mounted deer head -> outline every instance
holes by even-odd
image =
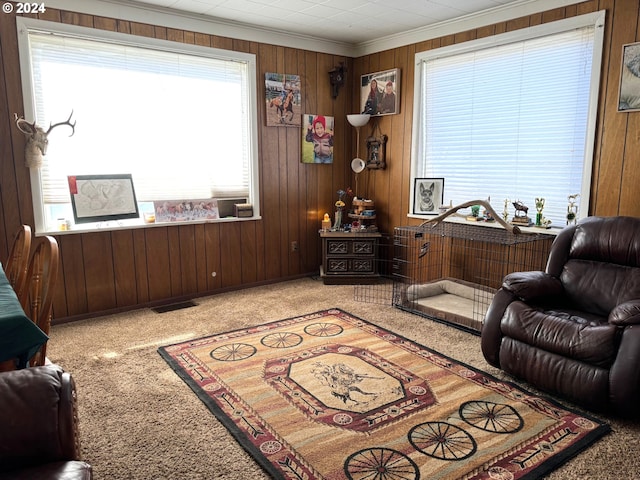
[[[72,111],[69,117],[66,121],[53,124],[50,123],[49,127],[46,131],[35,123],[29,123],[24,118],[14,114],[17,128],[26,135],[27,139],[26,152],[26,166],[30,168],[39,168],[42,164],[43,156],[46,155],[48,143],[48,134],[55,128],[62,125],[69,125],[72,129],[71,137],[75,132],[75,126],[76,122],[71,123]]]

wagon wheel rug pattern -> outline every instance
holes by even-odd
[[[445,479],[453,478],[514,480],[525,478],[536,478],[551,471],[608,432],[610,427],[601,421],[500,380],[374,324],[335,308],[158,348],[159,353],[257,462],[275,479],[303,478],[307,479],[392,480]]]

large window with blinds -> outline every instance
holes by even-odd
[[[259,215],[258,206],[255,59],[253,55],[27,19],[17,19],[25,102],[25,118],[47,128],[50,124],[66,120],[72,111],[76,123],[74,136],[68,136],[70,130],[58,127],[50,132],[48,150],[41,168],[32,170],[32,186],[37,227],[39,231],[56,230],[59,217],[72,218],[68,176],[87,175],[131,174],[142,212],[156,201],[239,198],[254,204],[254,215]]]
[[[512,217],[514,211],[511,202],[519,201],[530,207],[530,217],[535,220],[535,198],[545,198],[543,216],[557,228],[566,225],[568,195],[579,194],[580,215],[586,215],[588,207],[604,21],[604,11],[439,49],[418,53],[416,59],[414,129],[412,160],[412,187],[416,178],[444,178],[443,203],[454,205],[475,199],[490,200],[495,210],[502,213],[506,199]],[[418,192],[411,191],[412,203]]]

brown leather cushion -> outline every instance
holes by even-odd
[[[0,374],[0,412],[2,412],[2,426],[0,430],[0,472],[26,466],[74,459],[69,456],[69,439],[73,432],[67,431],[73,428],[71,416],[72,412],[71,399],[71,377],[56,365],[51,365],[24,369]]]
[[[566,310],[545,310],[532,307],[520,301],[514,301],[506,309],[501,325],[503,335],[540,349],[592,365],[603,367],[609,367],[615,359],[619,343],[620,330],[615,326],[608,324],[605,318],[581,312]]]
[[[560,395],[574,402],[595,410],[606,410],[609,404],[609,375],[607,370],[539,349],[532,348],[516,340],[504,337],[500,353],[500,363],[503,370],[534,385],[542,390]]]
[[[67,462],[55,462],[39,466],[8,472],[0,473],[0,480],[90,480],[92,477],[92,469],[90,465],[81,461],[69,461]]]
[[[640,267],[640,238],[637,233],[640,226],[640,219],[633,217],[616,216],[618,217],[589,217],[579,222],[572,239],[570,249],[570,258],[590,260],[632,267]]]
[[[565,265],[560,276],[566,295],[573,305],[578,309],[597,314],[607,316],[618,304],[635,299],[640,298],[640,268],[629,267],[589,260],[581,260],[571,259]]]

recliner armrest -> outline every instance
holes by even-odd
[[[610,313],[608,317],[609,323],[620,326],[636,325],[640,324],[640,300],[633,300],[617,305]]]
[[[501,288],[496,293],[485,315],[481,335],[481,346],[484,357],[491,365],[500,368],[500,363],[499,354],[503,336],[501,328],[501,322],[506,309],[512,302],[517,300],[517,297],[508,290]]]
[[[529,272],[516,272],[506,275],[503,281],[502,287],[516,296],[525,301],[544,296],[552,296],[564,294],[564,289],[559,279],[542,271],[531,271]]]
[[[0,373],[0,451],[0,471],[8,470],[58,461],[79,460],[79,441],[78,437],[75,387],[73,378],[56,364]]]

